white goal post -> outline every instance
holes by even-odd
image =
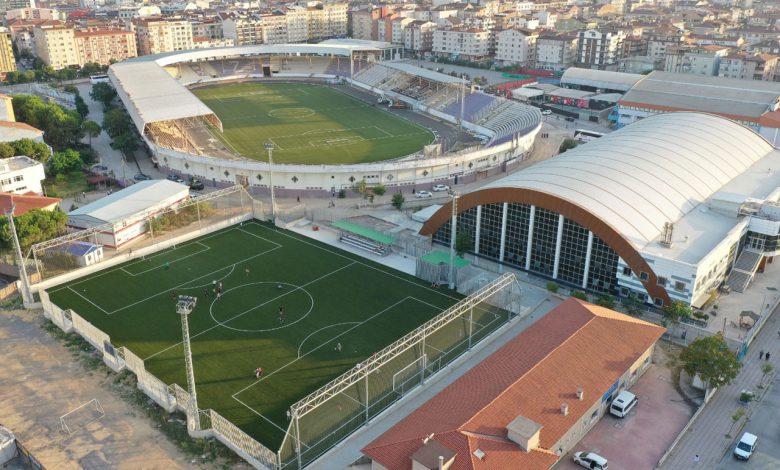
[[[427,354],[422,354],[422,355],[392,375],[392,389],[395,393],[401,387],[408,382],[412,375],[418,374],[427,366]],[[412,372],[407,374],[407,370],[416,366],[418,367]]]
[[[77,407],[60,417],[60,421],[63,432],[69,435],[79,428],[87,425],[105,416],[104,410],[97,397]]]

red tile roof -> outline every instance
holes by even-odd
[[[525,470],[548,469],[559,459],[552,447],[663,333],[663,328],[613,311],[574,299],[569,299],[534,324],[363,449],[364,453],[384,466],[394,470],[411,470],[411,455],[422,446],[423,438],[434,432],[435,439],[458,454],[450,470],[521,468]],[[528,453],[507,439],[506,426],[519,415],[542,425],[539,448]],[[473,453],[478,447],[488,456],[483,460],[477,459]],[[563,401],[569,404],[569,414],[565,416],[559,410]],[[584,393],[584,400],[578,400],[575,393],[580,387]]]
[[[19,216],[33,209],[40,209],[51,210],[62,200],[58,198],[39,196],[34,193],[30,193],[22,195],[7,193],[0,193],[0,212],[6,214],[15,203],[14,216]]]

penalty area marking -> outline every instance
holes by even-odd
[[[160,268],[164,265],[153,267],[137,273],[133,273],[124,268],[126,267],[133,266],[162,255],[163,253],[158,253],[151,256],[140,259],[121,268],[122,271],[131,276],[136,277]],[[187,245],[199,245],[204,248],[191,254],[180,257],[173,260],[169,261],[170,265],[212,249],[207,245],[205,245],[197,241],[195,243]]]
[[[329,328],[345,325],[361,323],[356,321],[354,322],[346,322],[338,323],[326,326],[315,331],[308,335],[300,344],[297,352],[298,358],[301,358],[301,350],[305,342],[311,337],[319,332]]]

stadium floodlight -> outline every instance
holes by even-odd
[[[34,300],[31,293],[25,265],[25,259],[22,253],[21,248],[15,226],[14,219],[15,204],[12,203],[9,211],[6,215],[12,237],[11,237],[18,263],[21,285],[21,293],[24,303],[33,303]]]
[[[188,392],[190,395],[190,403],[187,411],[188,421],[188,427],[192,430],[200,430],[200,424],[198,408],[192,359],[189,329],[188,324],[188,317],[196,306],[197,298],[192,296],[183,295],[179,295],[176,306],[177,313],[181,314],[182,332],[188,388]]]
[[[449,194],[452,200],[451,227],[450,254],[449,284],[450,289],[455,289],[455,262],[456,246],[457,220],[457,207],[459,196],[459,192],[450,189]]]
[[[273,164],[272,153],[274,148],[274,144],[270,143],[265,143],[264,148],[268,151],[269,161],[269,179],[271,200],[272,220],[275,226],[275,216],[276,212],[274,187],[273,180]]]

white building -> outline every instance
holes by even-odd
[[[479,60],[488,56],[490,43],[489,38],[489,32],[481,29],[438,29],[434,31],[433,40],[433,52],[440,55],[455,58],[457,57],[469,60]]]
[[[42,186],[41,182],[45,179],[45,173],[43,164],[26,156],[17,156],[0,160],[0,192],[22,194],[33,192],[40,195],[43,194]]]
[[[572,66],[576,58],[577,44],[578,40],[577,36],[571,35],[547,33],[543,33],[537,38],[535,53],[535,67],[549,70],[562,71]]]
[[[525,29],[507,29],[496,34],[497,45],[495,59],[506,65],[533,65],[535,60],[535,49],[537,40],[539,36],[536,32]]]
[[[579,67],[593,68],[603,70],[616,68],[622,53],[623,42],[626,37],[625,32],[621,31],[601,32],[597,30],[588,30],[579,32],[578,52],[576,61]]]
[[[68,226],[77,229],[85,229],[102,226],[107,226],[97,233],[97,243],[113,248],[120,248],[145,234],[149,230],[148,217],[172,207],[189,197],[189,188],[185,185],[166,180],[151,180],[138,183],[68,213]]]

